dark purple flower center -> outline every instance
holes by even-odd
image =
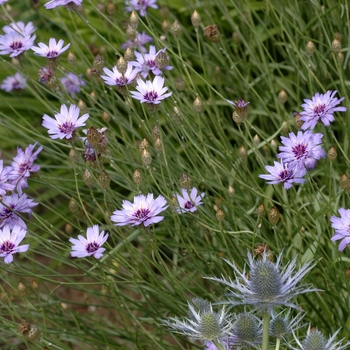
[[[147,1],[143,0],[138,0],[138,2],[137,2],[140,7],[145,7],[146,4],[144,3]]]
[[[7,204],[7,207],[4,206],[3,210],[0,214],[1,219],[4,220],[12,217],[14,212],[15,206],[14,204]]]
[[[150,92],[146,92],[143,97],[144,97],[144,99],[149,101],[152,102],[158,99],[158,93],[155,91],[148,91]]]
[[[148,208],[141,208],[136,211],[134,215],[139,219],[141,220],[147,218],[148,218],[150,211]]]
[[[292,151],[296,159],[304,158],[308,154],[307,150],[307,146],[303,144],[299,144],[292,148]]]
[[[152,69],[152,68],[156,67],[156,63],[155,60],[147,60],[146,63],[148,67],[148,68]]]
[[[15,247],[15,245],[10,241],[5,241],[0,247],[0,251],[1,253],[5,253],[10,254]]]
[[[100,245],[95,242],[93,242],[89,243],[86,247],[86,251],[89,253],[92,253],[97,251],[100,247]]]
[[[322,105],[318,105],[314,107],[314,113],[317,115],[322,115],[324,114],[326,109],[326,105],[324,104],[320,104]]]
[[[27,162],[25,162],[20,164],[18,169],[18,173],[22,175],[23,174],[25,174],[29,169],[30,171],[30,167],[31,165],[29,161]]]
[[[129,81],[128,78],[124,77],[125,78],[121,77],[119,78],[117,78],[115,79],[116,85],[122,86],[127,85]]]
[[[291,172],[287,169],[284,170],[279,173],[279,178],[283,181],[289,180],[289,179],[293,178],[292,173],[293,172]]]
[[[184,204],[184,208],[188,210],[193,208],[195,206],[193,202],[192,201],[188,201]]]
[[[22,42],[20,41],[14,41],[10,46],[11,49],[15,51],[20,50],[23,46]]]
[[[60,125],[58,125],[58,128],[61,133],[66,134],[72,133],[75,129],[75,128],[72,122],[71,121],[67,121]]]
[[[49,58],[56,58],[58,56],[58,52],[54,50],[48,52],[46,57]]]

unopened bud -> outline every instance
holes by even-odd
[[[221,208],[217,210],[216,215],[215,215],[218,222],[222,222],[223,221],[225,217],[225,212],[224,214],[223,208],[222,210]]]
[[[278,94],[278,99],[281,104],[285,104],[287,102],[288,98],[288,96],[285,90],[282,89]]]
[[[67,60],[70,65],[74,67],[76,63],[76,57],[70,50],[67,56]]]
[[[327,154],[327,156],[330,161],[334,161],[336,159],[337,155],[337,151],[335,147],[333,146],[331,146],[328,151]]]
[[[340,52],[342,48],[342,44],[341,44],[340,40],[336,39],[335,38],[332,42],[331,46],[333,51],[336,53]]]
[[[273,138],[270,143],[270,145],[273,151],[276,151],[278,146],[277,142],[276,142]]]
[[[235,43],[237,44],[241,43],[241,39],[242,41],[241,35],[238,31],[234,31],[232,34],[232,38]]]
[[[184,80],[180,77],[178,77],[175,82],[175,88],[176,86],[177,90],[182,91],[186,89],[186,84]]]
[[[275,206],[271,208],[268,213],[268,220],[274,225],[276,225],[280,219],[280,213],[276,207]]]
[[[127,70],[128,66],[128,64],[126,60],[125,60],[123,56],[121,56],[117,61],[116,66],[118,70],[121,74],[125,74]]]
[[[191,17],[191,21],[194,28],[197,29],[201,23],[201,18],[198,12],[196,10],[192,13]]]
[[[163,152],[162,151],[163,147],[162,146],[162,142],[160,137],[159,137],[155,140],[154,145],[154,147],[157,153]]]
[[[300,119],[301,118],[300,113],[297,112],[293,113],[294,120],[294,124],[297,129],[300,130],[302,126],[304,123],[305,122]]]
[[[111,120],[109,113],[105,111],[102,112],[102,117],[103,121],[108,123],[109,121],[110,123],[110,118]]]
[[[150,165],[152,161],[152,157],[150,152],[146,149],[144,149],[142,153],[141,159],[144,166],[146,166],[146,167]]]
[[[64,230],[67,235],[71,236],[73,234],[74,230],[73,226],[71,224],[67,223],[66,224]]]
[[[191,179],[186,173],[182,173],[180,177],[179,183],[180,183],[181,188],[187,189],[187,190],[191,188],[192,184],[192,180]]]
[[[79,210],[80,209],[78,204],[74,198],[71,198],[69,202],[69,210],[74,214],[78,212]]]
[[[138,17],[135,11],[132,11],[131,16],[130,14],[129,22],[131,27],[136,30],[138,26]]]
[[[259,145],[261,141],[260,137],[256,134],[253,138],[253,141],[256,146],[258,146]]]
[[[152,137],[153,141],[156,141],[160,136],[160,129],[158,125],[156,123],[152,129]]]
[[[170,28],[170,25],[168,21],[166,20],[165,19],[162,23],[162,29],[165,33],[169,32]]]
[[[89,95],[90,97],[90,101],[93,106],[96,102],[97,100],[97,95],[95,91],[92,91]]]
[[[94,178],[90,171],[87,169],[86,168],[83,174],[83,180],[87,187],[91,188],[93,186],[94,182]]]
[[[137,169],[136,168],[133,174],[133,179],[134,183],[138,186],[141,184],[142,180],[142,176],[141,172]]]
[[[236,111],[233,111],[232,118],[234,122],[238,125],[240,125],[245,119],[245,118],[239,115],[238,114]]]
[[[140,142],[139,146],[139,150],[142,155],[143,153],[144,149],[145,150],[149,151],[150,149],[150,145],[147,139],[145,138]]]
[[[98,76],[100,76],[104,67],[104,60],[100,54],[96,55],[93,62],[93,66],[92,73]]]
[[[198,97],[197,96],[193,103],[193,108],[196,113],[201,113],[203,110],[203,104],[200,98]]]
[[[247,149],[246,149],[243,144],[238,150],[238,157],[243,161],[245,161],[247,159],[248,155]]]
[[[178,20],[175,20],[171,26],[171,31],[172,33],[175,37],[179,37],[180,34],[182,29],[181,25]]]
[[[23,297],[26,295],[26,286],[20,281],[17,286],[17,289],[20,296]]]
[[[79,159],[79,153],[73,148],[71,148],[69,152],[69,158],[72,163],[76,163]]]
[[[340,178],[340,185],[344,190],[348,191],[350,188],[350,179],[347,175],[346,173],[343,173]]]
[[[129,62],[134,60],[134,54],[133,50],[129,47],[128,47],[125,52],[124,54],[124,58],[126,62]]]
[[[82,115],[87,113],[87,107],[86,103],[82,100],[81,99],[79,100],[77,105],[80,110],[80,116],[82,116]]]
[[[306,48],[305,48],[307,55],[312,56],[315,51],[316,48],[314,43],[312,41],[308,41],[307,45],[306,43]]]
[[[258,216],[261,216],[265,214],[265,208],[264,204],[262,204],[257,208],[257,212]]]
[[[109,175],[108,175],[106,171],[103,170],[101,174],[99,175],[97,180],[98,182],[98,183],[103,190],[105,190],[109,188],[111,180]]]
[[[169,8],[166,6],[161,6],[160,10],[159,11],[162,18],[168,18],[169,14]]]
[[[35,324],[30,324],[28,332],[23,334],[27,340],[33,340],[37,339],[40,335],[40,332],[38,328]]]
[[[132,41],[136,38],[137,34],[137,32],[133,27],[132,29],[131,25],[128,25],[126,31],[126,35],[127,39]]]
[[[220,33],[218,29],[217,25],[213,24],[215,25],[210,25],[206,27],[205,26],[204,32],[204,36],[206,36],[209,41],[212,42],[216,43],[217,42],[220,40]]]
[[[99,144],[101,139],[101,135],[99,131],[95,128],[92,126],[88,129],[87,134],[87,139],[91,146],[95,147]]]
[[[228,187],[228,193],[229,197],[233,198],[235,196],[235,192],[234,188],[230,185]]]
[[[155,59],[156,67],[157,65],[158,69],[162,70],[168,65],[169,59],[168,61],[168,56],[162,51],[160,51],[156,57]]]
[[[284,133],[288,133],[289,131],[289,124],[285,121],[283,122],[282,123],[282,127],[281,125],[282,129],[283,134]]]
[[[85,74],[88,79],[91,79],[93,76],[92,70],[89,66],[86,70],[86,73]]]
[[[109,16],[113,16],[115,14],[116,10],[116,5],[111,1],[109,1],[106,7],[106,11]]]

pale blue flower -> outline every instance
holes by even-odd
[[[349,209],[340,208],[338,211],[340,215],[340,218],[333,216],[329,217],[332,224],[331,226],[335,229],[335,233],[333,237],[330,239],[333,241],[337,240],[341,240],[338,250],[342,252],[345,248],[350,242],[350,211]]]

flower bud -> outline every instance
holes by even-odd
[[[170,25],[168,21],[166,20],[165,19],[162,23],[162,29],[165,33],[169,32],[170,28]]]
[[[134,183],[138,186],[141,184],[142,180],[142,176],[141,172],[137,169],[136,168],[133,174],[133,179]]]
[[[269,210],[268,215],[268,220],[274,225],[276,225],[280,219],[280,213],[278,209],[274,206]]]
[[[225,217],[225,213],[224,213],[223,209],[219,208],[216,213],[216,215],[215,215],[218,222],[222,222],[223,221]]]
[[[256,134],[255,135],[253,138],[253,141],[256,146],[258,146],[259,145],[261,141],[260,137]]]
[[[150,145],[147,139],[145,138],[140,142],[139,146],[139,150],[142,155],[143,153],[144,149],[145,150],[149,151],[150,149]]]
[[[83,174],[83,180],[87,187],[91,188],[93,186],[94,182],[94,178],[90,171],[86,168]]]
[[[277,140],[272,139],[270,143],[270,145],[273,151],[276,151],[278,146],[277,142],[275,141]]]
[[[282,89],[278,94],[278,99],[281,104],[285,104],[287,102],[288,98],[288,96],[285,90]]]
[[[306,43],[306,48],[305,48],[307,55],[312,56],[315,51],[316,48],[314,43],[312,41],[308,41],[307,45]]]
[[[186,84],[184,80],[180,77],[178,77],[175,82],[175,86],[177,90],[182,91],[184,91],[186,88]]]
[[[86,103],[82,100],[81,99],[79,100],[77,105],[80,110],[80,116],[82,116],[82,115],[87,113],[87,107]]]
[[[332,42],[331,46],[333,51],[336,53],[340,52],[342,48],[342,44],[341,44],[340,40],[336,39],[335,38]]]
[[[350,267],[348,269],[347,267],[345,274],[346,274],[346,278],[349,282],[350,280]]]
[[[236,111],[233,111],[232,118],[234,122],[238,125],[239,125],[243,122],[245,118],[240,116]]]
[[[182,27],[178,20],[175,20],[171,26],[171,32],[175,37],[179,37],[180,33],[181,33]]]
[[[160,129],[158,125],[156,123],[152,129],[152,137],[153,141],[156,141],[160,136]]]
[[[191,17],[191,21],[194,28],[197,29],[201,23],[201,18],[198,12],[196,10],[192,13]]]
[[[104,60],[101,55],[97,54],[94,59],[93,62],[93,64],[92,73],[98,76],[100,76],[104,67]]]
[[[125,52],[124,54],[124,58],[126,62],[129,62],[134,60],[134,54],[133,50],[129,47],[128,47]]]
[[[162,151],[163,147],[162,146],[162,142],[160,137],[159,137],[155,140],[154,145],[154,147],[157,153],[163,152]]]
[[[40,82],[46,85],[47,84],[54,78],[54,70],[50,67],[42,67],[38,72],[38,77],[39,82]]]
[[[165,19],[168,18],[169,14],[169,8],[166,6],[161,6],[160,10],[159,10],[161,17]]]
[[[101,139],[101,135],[99,131],[95,128],[92,126],[88,129],[87,134],[87,139],[91,146],[95,147],[99,144]]]
[[[106,171],[103,170],[101,174],[99,175],[97,180],[98,182],[98,183],[103,190],[105,190],[109,188],[111,180],[109,175],[108,175]]]
[[[191,188],[192,182],[191,178],[185,173],[182,173],[180,177],[179,183],[180,183],[181,188],[187,189],[187,190]]]
[[[157,55],[155,59],[156,67],[157,65],[158,69],[162,70],[167,66],[169,61],[168,56],[164,53],[166,52],[160,51]]]
[[[97,101],[97,95],[95,91],[92,91],[89,95],[91,104],[94,105],[95,105],[95,104]]]
[[[230,198],[233,198],[235,196],[235,192],[234,188],[230,185],[228,187],[228,194]]]
[[[294,124],[297,129],[300,130],[302,125],[305,124],[303,123],[305,122],[300,119],[301,118],[300,113],[296,112],[294,113],[293,114],[294,120]]]
[[[116,5],[111,1],[109,1],[106,7],[106,11],[109,16],[113,16],[115,14],[116,10]]]
[[[73,226],[71,224],[67,223],[66,224],[64,228],[65,233],[70,236],[73,234],[74,230]]]
[[[246,149],[243,144],[238,150],[238,157],[243,161],[245,161],[247,159],[248,155],[247,149]]]
[[[240,44],[242,39],[241,36],[241,35],[238,31],[234,31],[232,34],[232,38],[233,40],[236,44]]]
[[[128,24],[127,28],[126,29],[126,35],[127,39],[132,41],[136,38],[137,34],[137,31]]]
[[[288,133],[290,131],[289,126],[289,124],[285,121],[281,123],[283,124],[281,125],[282,129],[281,131],[284,133]]]
[[[129,18],[129,23],[132,28],[136,30],[138,26],[138,17],[135,11],[132,11],[132,12]]]
[[[341,175],[340,180],[340,185],[343,189],[347,191],[350,190],[350,179],[345,172]]]
[[[33,340],[37,339],[40,335],[40,332],[38,328],[35,324],[30,324],[28,332],[27,332],[23,334],[27,340]]]
[[[203,110],[203,104],[200,98],[198,97],[197,96],[193,103],[193,108],[196,113],[201,113]]]
[[[74,214],[76,214],[79,210],[80,209],[78,204],[75,200],[74,198],[71,198],[69,202],[69,210]]]
[[[216,43],[217,42],[220,40],[220,33],[218,29],[217,25],[213,24],[215,25],[210,25],[206,27],[205,26],[204,32],[204,36],[206,36],[209,41],[212,42]]]
[[[337,151],[335,147],[333,146],[331,146],[328,151],[327,154],[327,156],[330,161],[334,161],[336,159],[337,155]]]
[[[265,214],[265,208],[264,204],[262,204],[257,208],[257,212],[258,216],[261,216]]]
[[[107,123],[110,122],[110,118],[111,120],[109,113],[105,111],[102,112],[102,117],[103,121]]]
[[[20,281],[17,286],[17,289],[20,296],[23,297],[26,295],[26,286]]]
[[[73,148],[71,148],[69,152],[69,158],[72,163],[76,163],[79,159],[79,153]]]
[[[141,157],[142,162],[145,167],[146,165],[146,167],[150,165],[152,161],[152,157],[150,152],[147,149],[143,149]]]
[[[125,60],[123,56],[121,56],[117,61],[116,66],[118,70],[121,74],[125,74],[127,70],[128,66],[128,64],[126,60]]]
[[[70,50],[67,56],[67,60],[70,65],[74,67],[76,63],[76,57]]]

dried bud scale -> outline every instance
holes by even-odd
[[[138,186],[141,184],[142,180],[142,176],[141,172],[137,169],[136,168],[133,174],[133,179],[134,183]]]
[[[87,134],[87,139],[91,146],[95,147],[100,143],[101,135],[99,131],[95,128],[92,126],[88,129]]]
[[[168,18],[170,12],[168,7],[166,6],[161,6],[160,10],[159,10],[161,17],[165,19]]]
[[[327,157],[330,161],[334,161],[336,159],[337,155],[337,151],[335,147],[333,146],[331,146],[328,151],[327,153]]]
[[[215,25],[210,25],[206,27],[205,27],[204,31],[204,35],[210,42],[214,42],[215,43],[219,41],[220,41],[220,33],[218,29],[217,25],[213,24]]]
[[[342,52],[338,52],[337,55],[337,59],[339,64],[342,65],[344,62],[344,54]]]
[[[168,33],[170,29],[170,25],[168,21],[166,20],[165,19],[162,23],[162,30],[166,33]]]
[[[216,215],[215,215],[218,222],[222,222],[223,221],[225,217],[225,213],[223,209],[221,208],[219,208],[216,213]]]
[[[332,50],[336,53],[340,52],[342,48],[342,44],[341,44],[340,40],[336,39],[334,39],[331,44]]]
[[[26,295],[26,286],[20,281],[17,286],[17,289],[20,296],[23,297]]]
[[[108,175],[106,171],[102,171],[102,172],[98,177],[97,181],[101,188],[104,190],[108,189],[110,185],[111,180],[109,175]]]
[[[77,105],[80,110],[80,116],[82,116],[82,115],[87,113],[87,107],[86,103],[82,100],[81,99],[79,100]]]
[[[253,138],[253,141],[256,146],[258,146],[259,145],[261,141],[260,137],[256,134],[255,135]]]
[[[283,134],[284,133],[288,133],[290,130],[288,122],[284,121],[281,126]]]
[[[152,137],[153,141],[156,141],[160,136],[160,129],[158,125],[156,123],[152,129]]]
[[[276,225],[280,219],[280,213],[278,209],[275,206],[271,208],[268,213],[268,220],[274,225]]]
[[[34,324],[30,324],[29,331],[23,334],[27,340],[33,340],[37,339],[40,335],[40,331],[36,325]]]
[[[196,29],[200,26],[201,22],[201,18],[198,12],[196,10],[192,13],[191,17],[191,21],[194,28]]]
[[[146,149],[145,148],[142,152],[141,158],[143,165],[147,167],[148,166],[150,165],[152,161],[152,157],[150,152]]]
[[[145,150],[149,151],[150,149],[150,145],[147,139],[145,138],[140,142],[139,146],[139,150],[141,154],[142,154],[144,150]]]
[[[70,236],[74,233],[74,229],[72,225],[68,223],[67,222],[64,228],[65,233]]]
[[[190,189],[192,186],[192,181],[190,177],[185,173],[182,173],[180,177],[179,183],[180,183],[181,188],[188,189]]]
[[[161,51],[157,54],[157,55],[155,59],[156,67],[157,65],[158,69],[163,70],[169,63],[169,59],[165,52]]]
[[[286,103],[288,99],[288,95],[284,89],[282,89],[278,94],[278,99],[281,104],[285,104]]]
[[[95,91],[92,91],[89,95],[91,104],[94,105],[95,105],[95,104],[97,101],[97,95]]]

